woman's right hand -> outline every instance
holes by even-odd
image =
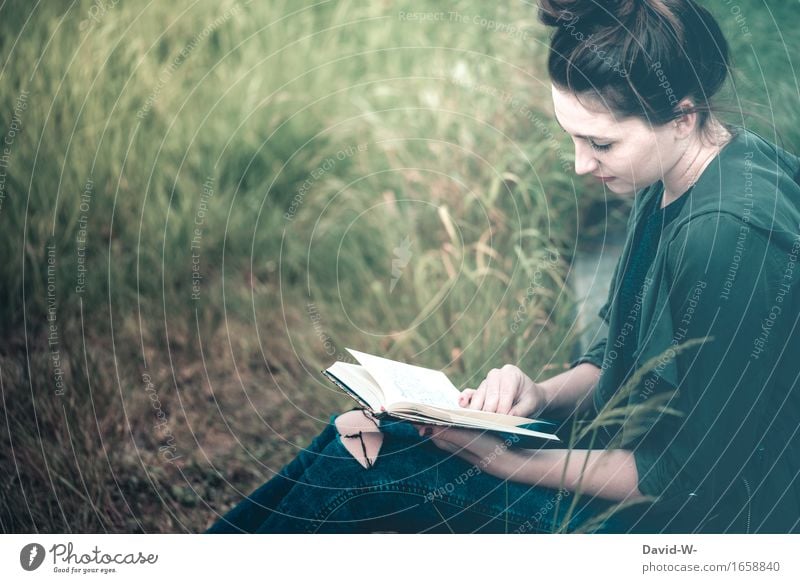
[[[540,415],[546,404],[546,397],[544,389],[536,383],[515,365],[507,364],[501,368],[490,370],[487,376],[476,389],[467,388],[462,391],[459,402],[461,407],[524,417],[534,417]]]

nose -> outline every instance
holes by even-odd
[[[594,154],[594,150],[587,144],[583,143],[582,139],[575,142],[575,168],[576,174],[581,175],[593,172],[597,169],[598,165],[597,160]]]

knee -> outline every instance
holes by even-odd
[[[342,444],[353,457],[365,468],[370,468],[375,463],[383,441],[383,435],[376,420],[365,410],[355,409],[339,415],[335,419],[335,427]]]

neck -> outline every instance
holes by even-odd
[[[664,194],[661,207],[666,206],[684,194],[699,178],[705,169],[719,153],[724,146],[733,136],[720,124],[712,121],[715,125],[710,133],[711,139],[705,140],[697,134],[693,136],[692,141],[678,161],[664,177]]]

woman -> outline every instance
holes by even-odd
[[[524,450],[481,432],[418,426],[405,422],[373,419],[360,409],[331,417],[331,423],[292,463],[211,527],[210,532],[543,532],[580,529],[601,532],[791,532],[800,531],[800,443],[799,332],[800,160],[747,130],[720,123],[709,103],[728,77],[728,46],[714,18],[692,0],[540,1],[540,19],[554,29],[548,62],[555,116],[574,141],[576,173],[593,175],[615,193],[635,196],[626,242],[602,313],[609,334],[561,375],[537,384],[512,364],[492,371],[476,390],[464,390],[463,407],[527,416],[560,418],[593,417],[615,402],[646,413],[620,428],[601,432],[591,448]]]

